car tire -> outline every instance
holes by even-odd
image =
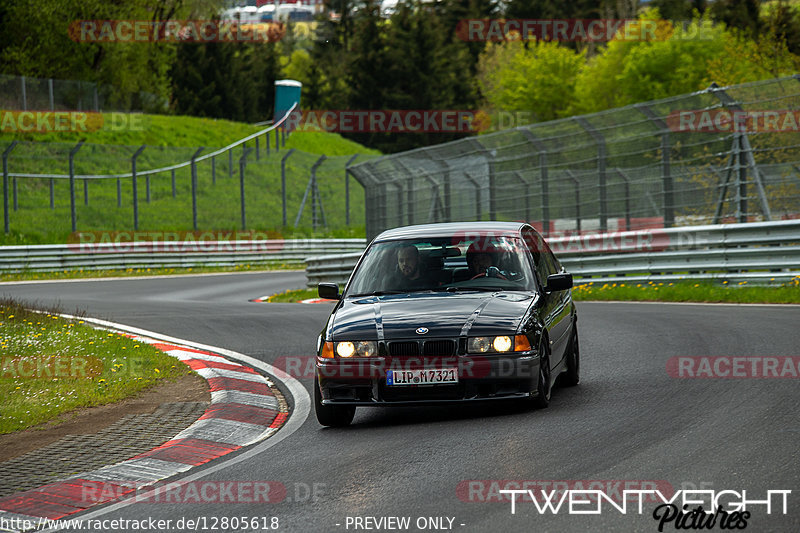
[[[543,409],[549,406],[552,388],[550,383],[551,377],[551,370],[549,364],[549,355],[546,350],[546,345],[542,344],[540,348],[540,361],[537,384],[537,396],[532,399],[533,406],[538,409]]]
[[[331,427],[342,427],[347,426],[352,422],[356,410],[356,406],[323,405],[319,382],[315,377],[314,386],[314,397],[315,413],[318,421],[321,425]]]
[[[573,329],[568,352],[566,359],[566,371],[561,374],[558,379],[559,385],[566,387],[577,386],[580,382],[580,353],[578,336],[577,323]]]

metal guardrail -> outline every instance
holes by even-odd
[[[565,268],[574,275],[576,284],[599,283],[626,283],[648,281],[671,282],[685,280],[715,280],[732,282],[783,283],[800,275],[800,219],[778,222],[700,226],[555,238],[548,241]],[[346,284],[361,253],[353,253],[322,257],[313,257],[306,260],[307,286],[312,287],[322,281]]]
[[[21,246],[10,246],[0,247],[0,272],[13,273],[30,271],[39,272],[66,270],[110,270],[150,268],[175,268],[209,266],[232,266],[272,262],[301,262],[310,256],[333,254],[344,254],[364,249],[364,239],[297,239],[289,240],[158,242],[99,243]]]

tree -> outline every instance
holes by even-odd
[[[759,0],[716,0],[708,10],[711,16],[715,21],[722,22],[729,28],[735,28],[742,31],[748,36],[752,38],[756,37],[761,28],[760,11],[760,4]]]
[[[4,0],[0,20],[0,61],[4,66],[4,73],[46,78],[70,79],[94,82],[113,88],[108,100],[114,107],[129,108],[137,103],[138,92],[154,93],[164,100],[170,93],[169,70],[176,53],[176,45],[171,43],[109,42],[86,42],[70,32],[70,24],[75,21],[110,20],[139,20],[162,21],[168,18],[191,18],[193,7],[173,0],[133,0],[129,2],[105,2],[101,0],[42,0],[35,2],[24,0]],[[216,2],[202,4],[204,10],[215,10]]]
[[[482,56],[479,69],[481,89],[491,111],[530,111],[536,121],[550,120],[564,116],[572,106],[578,75],[585,62],[584,54],[553,42],[539,42],[525,48],[521,41],[505,41],[507,42],[490,44]]]

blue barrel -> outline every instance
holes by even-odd
[[[275,102],[274,121],[280,120],[291,108],[294,104],[298,104],[296,110],[299,111],[302,86],[301,82],[294,80],[285,79],[285,80],[275,80]]]

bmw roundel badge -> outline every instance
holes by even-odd
[[[428,333],[429,329],[425,327],[420,327],[416,329],[416,333],[422,335]]]

